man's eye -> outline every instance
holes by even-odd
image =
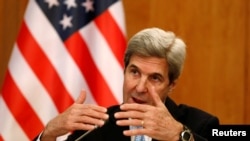
[[[136,70],[131,70],[131,73],[136,74],[138,74],[138,71]]]
[[[160,81],[161,79],[157,76],[152,76],[151,79],[155,81]]]

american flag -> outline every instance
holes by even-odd
[[[20,141],[31,140],[42,131],[47,122],[58,114],[62,112],[73,103],[75,99],[79,96],[81,89],[85,89],[88,95],[85,103],[93,103],[107,107],[122,102],[123,64],[123,55],[126,44],[125,21],[122,1],[116,0],[29,0],[26,10],[10,59],[1,91],[0,98],[0,140],[5,140],[9,141],[20,140]]]

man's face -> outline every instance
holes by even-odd
[[[154,87],[157,94],[158,94],[162,101],[164,101],[168,94],[169,88],[172,86],[169,86],[168,69],[167,61],[163,58],[151,57],[144,57],[133,55],[132,55],[129,63],[125,70],[124,74],[123,95],[123,99],[124,103],[138,103],[143,104],[154,105],[151,95],[149,93],[149,88],[153,86]]]

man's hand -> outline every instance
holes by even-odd
[[[146,135],[158,140],[178,140],[179,138],[180,133],[182,130],[182,124],[175,120],[170,113],[162,101],[159,96],[155,91],[153,86],[149,88],[149,93],[153,100],[153,105],[138,104],[136,103],[128,104],[124,104],[120,106],[122,112],[115,113],[115,117],[120,120],[117,121],[117,125],[124,126],[143,126],[143,128],[132,130],[128,130],[124,131],[124,135],[128,136],[132,136],[142,134]]]
[[[89,130],[93,129],[97,124],[97,126],[101,126],[105,123],[103,122],[108,119],[108,114],[106,114],[107,110],[105,107],[89,104],[83,104],[86,98],[86,91],[83,90],[80,95],[77,99],[76,102],[72,105],[65,111],[57,116],[48,123],[42,135],[41,140],[51,141],[56,139],[56,137],[63,135],[71,131],[78,130]]]

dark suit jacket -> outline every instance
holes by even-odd
[[[211,128],[213,128],[219,125],[219,121],[218,118],[206,112],[196,108],[185,105],[182,104],[178,105],[175,103],[169,98],[168,97],[165,103],[165,104],[169,111],[175,119],[185,125],[191,129],[194,135],[195,141],[206,141],[209,136],[211,136]],[[123,130],[128,130],[129,128],[130,127],[125,127],[117,126],[116,124],[116,120],[114,117],[114,113],[120,111],[119,105],[115,106],[113,106],[108,109],[108,113],[110,117],[106,124],[100,128],[97,129],[92,132],[83,138],[82,141],[130,141],[130,137],[124,136],[123,134]],[[73,141],[87,131],[75,131],[74,133],[69,136],[67,140],[69,141]],[[157,141],[154,138],[153,141]]]

